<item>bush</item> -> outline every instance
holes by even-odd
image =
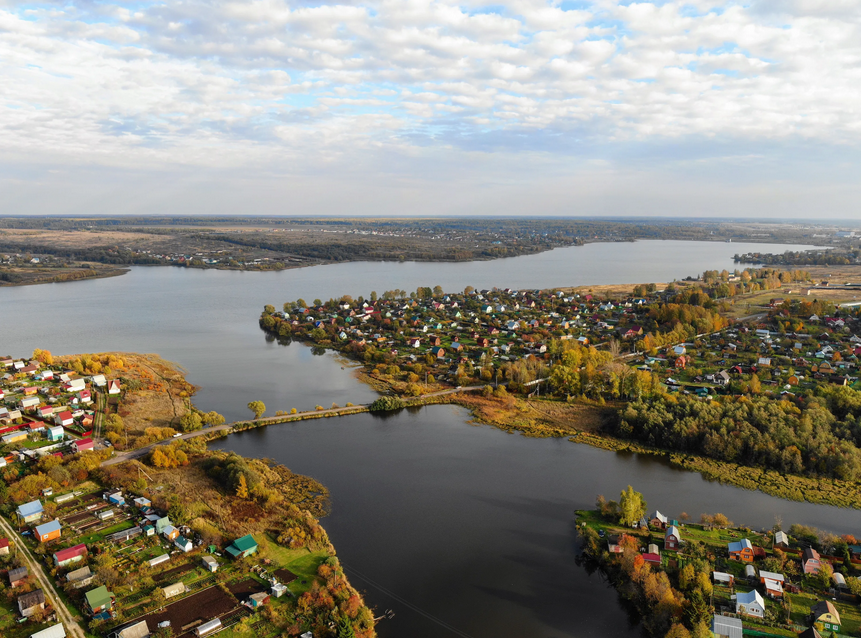
[[[387,396],[385,397],[381,397],[374,401],[369,407],[369,411],[373,412],[392,411],[406,407],[406,403],[398,397]]]

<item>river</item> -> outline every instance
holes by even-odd
[[[649,458],[612,453],[559,440],[538,440],[466,424],[467,413],[449,405],[379,417],[366,415],[274,426],[231,437],[215,445],[251,456],[272,457],[294,470],[320,479],[332,491],[333,511],[324,523],[352,579],[377,609],[394,608],[397,617],[379,626],[383,638],[470,636],[474,638],[634,636],[640,633],[599,576],[576,566],[572,511],[591,506],[599,492],[612,499],[629,483],[645,494],[650,506],[672,515],[721,511],[737,522],[769,527],[777,514],[785,521],[813,524],[839,533],[859,531],[861,512],[791,502],[704,481],[699,475],[677,471]],[[349,364],[329,354],[319,356],[303,344],[279,345],[261,333],[256,321],[262,306],[302,298],[309,300],[439,285],[446,290],[498,287],[522,288],[665,281],[714,269],[732,269],[735,252],[798,250],[805,246],[645,241],[636,243],[592,244],[503,260],[457,264],[417,263],[352,263],[268,273],[135,267],[124,277],[0,290],[0,353],[21,356],[38,347],[60,354],[117,350],[156,353],[185,367],[190,381],[202,387],[194,401],[202,410],[216,410],[233,419],[249,416],[244,406],[251,400],[264,400],[270,411],[371,401],[376,393],[356,380]]]

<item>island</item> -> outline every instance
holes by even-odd
[[[198,433],[204,424],[224,423],[220,414],[198,412],[190,401],[195,391],[177,367],[153,355],[106,353],[55,358],[46,350],[36,350],[30,358],[0,358],[0,569],[0,634],[7,638],[36,636],[199,637],[227,631],[222,635],[375,637],[375,619],[360,594],[349,582],[319,518],[328,512],[328,492],[323,485],[273,462],[207,450],[205,436],[181,438],[183,429]],[[116,450],[146,450],[140,459],[114,463]]]

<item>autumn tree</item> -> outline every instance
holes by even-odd
[[[644,515],[646,510],[646,503],[642,494],[633,490],[632,486],[628,485],[627,490],[622,490],[619,504],[620,516],[620,520],[623,524],[632,526],[638,522]]]
[[[266,408],[265,404],[261,401],[257,400],[258,401],[252,401],[248,403],[248,409],[252,411],[255,415],[255,419],[260,419],[265,412]]]
[[[240,474],[238,484],[236,488],[236,496],[243,499],[247,499],[249,494],[248,493],[247,481],[244,474]]]

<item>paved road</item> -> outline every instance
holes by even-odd
[[[285,416],[274,416],[229,423],[183,434],[174,440],[183,440],[220,432],[230,432],[235,425],[253,423],[259,425],[283,422]],[[120,453],[102,463],[101,466],[109,466],[145,456],[153,447],[169,443],[172,439],[167,439],[131,451]],[[314,416],[333,416],[344,413],[349,413],[359,408],[367,408],[368,404],[301,412],[287,416],[291,418],[300,418]],[[429,393],[416,398],[429,398],[482,389],[484,385],[475,385],[455,388]]]
[[[6,520],[0,515],[0,528],[11,539],[15,539],[16,546],[22,558],[27,565],[30,572],[35,575],[45,594],[47,599],[57,612],[59,618],[64,625],[68,636],[72,638],[86,638],[84,631],[74,619],[60,598],[51,580],[44,572],[41,564],[33,556],[29,550]]]

